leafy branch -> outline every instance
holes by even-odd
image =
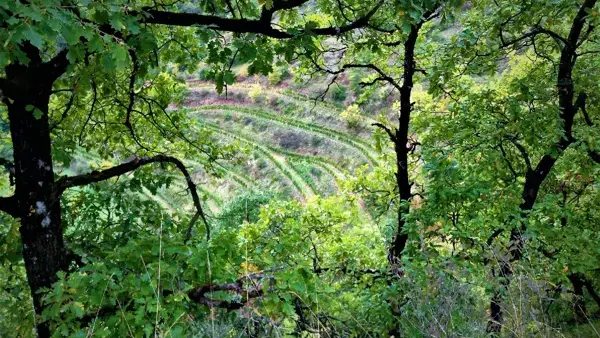
[[[194,225],[200,217],[205,224],[207,240],[210,239],[210,228],[202,208],[195,184],[185,166],[181,161],[174,157],[162,155],[152,157],[135,158],[134,160],[100,171],[92,171],[91,173],[75,176],[60,178],[55,184],[55,194],[60,195],[67,189],[79,186],[82,186],[103,181],[120,176],[137,169],[145,165],[156,163],[170,163],[176,166],[182,173],[186,180],[188,188],[192,197],[196,212],[193,216],[188,227],[185,238],[186,243],[191,237]]]

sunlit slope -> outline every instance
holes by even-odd
[[[195,173],[205,192],[207,202],[215,211],[223,201],[229,200],[245,190],[268,190],[283,194],[302,201],[315,196],[326,196],[338,190],[338,182],[359,166],[376,164],[379,156],[371,144],[372,121],[366,116],[358,126],[350,127],[340,116],[341,108],[331,104],[316,102],[307,97],[272,88],[261,88],[260,95],[256,96],[257,86],[243,85],[230,87],[226,96],[217,94],[212,84],[196,84],[190,87],[190,95],[184,107],[189,117],[197,120],[199,126],[209,133],[215,143],[225,145],[236,144],[241,150],[234,161],[222,161],[218,167],[221,172],[219,178],[215,178],[209,173],[199,170]],[[207,159],[198,159],[192,162],[187,162],[193,167],[199,167]],[[161,197],[168,200],[166,191]]]

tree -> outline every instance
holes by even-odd
[[[503,231],[510,230],[509,243],[507,258],[501,258],[499,275],[502,286],[496,290],[490,305],[491,317],[488,327],[489,332],[499,332],[501,328],[503,307],[502,300],[513,274],[511,265],[521,260],[525,252],[525,236],[528,232],[527,220],[535,210],[542,187],[554,169],[558,160],[572,147],[582,147],[593,161],[597,151],[575,136],[576,116],[580,111],[584,122],[589,126],[593,124],[586,110],[589,95],[585,82],[580,82],[577,73],[580,62],[594,53],[595,12],[593,11],[596,1],[584,1],[576,6],[570,2],[559,2],[555,9],[542,2],[534,1],[515,6],[507,2],[481,3],[481,11],[487,11],[489,7],[495,7],[496,17],[486,21],[473,14],[470,29],[465,32],[463,46],[469,44],[469,49],[461,48],[467,61],[464,71],[468,72],[478,65],[476,59],[486,59],[489,63],[483,62],[483,68],[495,71],[498,56],[513,56],[512,52],[531,53],[535,64],[529,71],[529,76],[540,75],[554,79],[555,89],[547,87],[544,81],[536,80],[542,85],[536,86],[526,78],[515,81],[519,87],[508,89],[515,90],[513,98],[507,98],[503,104],[511,111],[520,111],[530,102],[529,108],[547,111],[552,117],[548,122],[552,128],[537,130],[533,137],[523,130],[527,127],[525,117],[514,126],[510,118],[502,124],[502,138],[496,146],[516,179],[522,176],[523,182],[518,213],[509,213],[502,227],[494,230],[487,243],[491,244]],[[505,143],[512,147],[525,166],[524,170],[515,169],[508,157]],[[570,22],[553,22],[551,17],[555,10],[569,16]],[[540,97],[547,97],[550,103],[533,108]],[[531,17],[547,18],[545,22],[531,23]],[[478,137],[485,134],[476,128]],[[532,137],[538,138],[544,142],[533,141]],[[535,163],[534,156],[539,156],[539,160]],[[498,47],[486,48],[485,45]]]
[[[393,180],[394,184],[391,193],[379,186],[371,188],[384,192],[391,201],[382,202],[387,205],[394,201],[396,208],[396,221],[388,251],[388,260],[390,265],[399,275],[402,268],[404,252],[409,240],[408,220],[410,216],[410,206],[414,197],[418,195],[414,186],[414,181],[411,177],[417,169],[409,163],[409,157],[414,154],[420,144],[411,134],[411,115],[417,102],[413,101],[413,89],[417,75],[428,75],[427,71],[419,63],[418,42],[423,40],[422,35],[432,31],[428,28],[425,33],[421,30],[425,24],[439,20],[445,22],[452,18],[452,12],[462,5],[463,1],[422,1],[417,3],[395,4],[385,10],[392,15],[382,20],[371,24],[368,31],[363,35],[344,41],[344,48],[337,48],[333,50],[321,50],[319,56],[337,52],[340,56],[337,69],[331,69],[324,60],[318,60],[314,57],[309,58],[309,68],[328,74],[332,77],[327,89],[337,80],[338,76],[344,72],[355,70],[365,70],[368,74],[359,85],[367,87],[385,84],[391,87],[393,92],[399,94],[399,104],[395,106],[397,119],[393,127],[388,127],[386,121],[376,122],[372,124],[385,132],[385,136],[392,145],[394,154],[395,171]],[[400,336],[399,327],[395,326],[388,334],[395,336]],[[399,317],[401,310],[392,304],[392,312]],[[377,185],[381,183],[372,176],[367,180]],[[368,183],[363,183],[359,189],[367,189]],[[390,67],[391,59],[395,63]],[[395,66],[401,62],[402,67]]]

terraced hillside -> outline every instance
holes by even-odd
[[[303,201],[316,195],[327,196],[338,189],[338,181],[343,179],[358,166],[376,164],[378,156],[370,142],[372,129],[370,118],[364,117],[360,123],[351,127],[340,117],[341,108],[327,103],[311,101],[302,96],[292,95],[283,90],[241,84],[228,88],[227,95],[218,95],[212,83],[192,82],[188,99],[183,109],[187,109],[189,117],[195,119],[217,144],[227,145],[236,144],[242,149],[233,161],[223,161],[216,168],[220,177],[200,169],[195,172],[196,178],[201,184],[205,202],[212,212],[217,212],[222,204],[246,190],[270,191]],[[174,195],[175,188],[158,192],[153,198],[168,208],[177,203],[178,197]],[[203,159],[187,162],[193,168],[200,168]]]

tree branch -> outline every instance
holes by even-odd
[[[129,49],[129,54],[131,58],[132,64],[132,69],[130,74],[129,83],[128,95],[129,101],[126,112],[126,118],[124,124],[127,128],[134,139],[136,138],[131,121],[131,113],[132,113],[135,101],[135,84],[137,73],[139,69],[139,64],[138,60],[137,55],[133,49]]]
[[[202,218],[206,228],[207,236],[208,241],[210,238],[210,228],[202,208],[195,184],[185,166],[181,161],[174,157],[163,155],[159,155],[152,157],[137,158],[131,161],[100,171],[94,171],[90,173],[76,176],[60,178],[55,184],[55,193],[60,195],[67,189],[78,186],[82,186],[107,180],[127,173],[135,170],[145,165],[156,163],[169,163],[173,164],[181,171],[185,178],[192,197],[196,212],[192,218],[188,227],[186,234],[185,243],[191,238],[192,229],[198,218]]]
[[[211,307],[224,308],[222,309],[233,310],[240,309],[251,299],[259,297],[264,294],[262,285],[259,284],[249,288],[244,287],[244,281],[254,282],[256,280],[269,279],[273,279],[273,276],[259,273],[244,276],[232,283],[216,284],[211,284],[195,288],[189,291],[188,294],[189,299],[197,303]],[[227,291],[242,296],[241,301],[230,301],[213,299],[205,295],[216,291]]]
[[[575,103],[575,108],[581,110],[585,121],[588,126],[594,126],[594,124],[591,120],[587,112],[586,106],[587,94],[585,93],[580,93]]]
[[[518,175],[508,158],[505,150],[504,149],[502,142],[499,143],[499,148],[501,152],[503,158],[512,174],[513,174],[513,182],[516,182]]]
[[[133,15],[137,15],[142,23],[167,25],[174,26],[198,26],[213,29],[219,31],[224,31],[238,33],[254,33],[263,35],[278,39],[289,39],[296,35],[272,27],[270,21],[273,14],[278,10],[295,8],[308,1],[300,0],[291,0],[289,1],[275,1],[271,10],[264,10],[261,14],[261,18],[257,20],[230,18],[225,18],[216,16],[191,13],[182,13],[163,11],[147,8],[144,9],[140,12],[132,12]],[[377,5],[363,16],[355,21],[348,24],[336,27],[317,28],[308,30],[303,30],[298,34],[331,35],[338,35],[359,28],[367,26],[370,19],[382,5],[384,1],[380,1]]]
[[[530,158],[528,153],[524,146],[519,143],[514,137],[510,137],[508,136],[505,138],[509,141],[518,149],[522,156],[526,164],[528,172],[529,171],[533,170],[532,169]]]
[[[367,64],[347,64],[342,67],[342,70],[353,68],[363,68],[370,69],[374,71],[379,74],[381,78],[391,84],[392,86],[398,90],[400,90],[400,86],[396,81],[395,79],[383,72],[380,68],[375,65],[371,63]]]
[[[225,0],[225,2],[229,11],[230,11],[231,15],[235,18],[236,15],[232,5],[231,4],[230,0]]]
[[[569,42],[564,38],[558,34],[552,31],[543,28],[539,26],[535,26],[532,30],[520,36],[509,41],[505,40],[502,27],[499,34],[502,47],[509,47],[518,43],[519,42],[529,38],[534,38],[538,35],[543,34],[547,35],[551,37],[555,40],[565,45]]]
[[[597,163],[600,164],[600,153],[595,151],[590,150],[588,153],[592,160],[593,160]]]
[[[60,120],[54,123],[50,126],[50,130],[53,130],[65,120],[73,104],[75,96],[76,95],[73,89],[71,89],[67,90],[72,92],[69,99],[65,106],[60,118]]]
[[[373,123],[370,125],[378,127],[384,130],[388,135],[391,141],[395,143],[396,141],[396,137],[392,131],[388,127],[381,123]]]
[[[49,61],[43,64],[44,69],[53,81],[59,78],[66,70],[68,65],[69,65],[69,61],[67,57],[68,49],[63,49]]]
[[[375,71],[380,76],[369,83],[360,83],[365,85],[365,86],[374,84],[375,82],[382,81],[386,81],[399,91],[401,87],[395,79],[388,75],[381,69],[376,65],[371,63],[361,64],[355,64],[353,63],[345,64],[337,70],[333,70],[320,66],[314,59],[310,58],[309,59],[311,62],[317,69],[326,73],[334,75],[338,75],[342,73],[348,69],[355,69],[359,68],[364,69],[369,69]]]
[[[13,196],[7,197],[0,197],[0,211],[4,212],[12,216],[13,217],[18,217],[18,207],[16,198],[13,194]]]

